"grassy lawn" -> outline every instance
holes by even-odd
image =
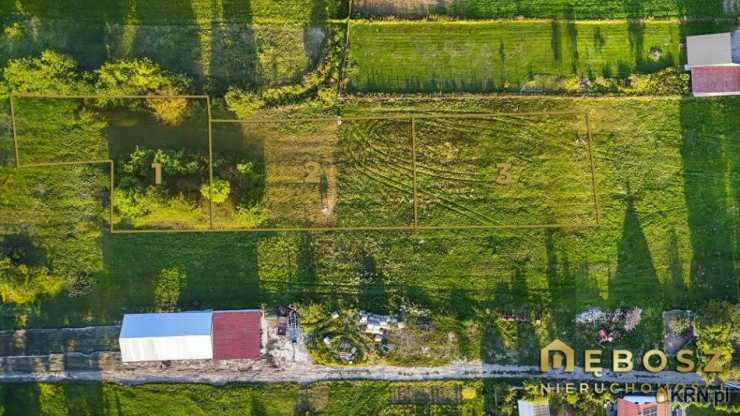
[[[401,100],[355,100],[344,104],[343,114],[358,115],[558,111],[590,112],[601,219],[601,227],[572,230],[445,230],[412,232],[360,231],[347,232],[118,235],[100,234],[103,194],[85,190],[91,205],[68,214],[59,204],[75,201],[77,182],[91,179],[85,171],[44,169],[49,184],[66,179],[74,189],[61,188],[46,198],[28,171],[2,167],[0,179],[13,182],[1,205],[4,232],[28,232],[52,260],[69,259],[69,251],[83,253],[87,269],[74,271],[88,277],[82,291],[40,297],[31,305],[3,306],[3,327],[23,326],[36,327],[119,322],[122,313],[154,309],[154,280],[161,269],[180,265],[188,274],[178,302],[186,309],[197,299],[206,308],[241,308],[292,302],[321,304],[328,308],[354,307],[376,311],[394,311],[412,304],[437,318],[439,344],[453,346],[448,358],[470,357],[506,362],[512,358],[488,352],[519,348],[521,361],[532,361],[538,346],[556,336],[582,344],[596,341],[576,335],[572,317],[587,307],[639,306],[644,309],[642,335],[634,341],[645,346],[661,342],[660,310],[681,307],[696,307],[708,299],[737,300],[737,266],[733,260],[738,250],[734,235],[739,177],[738,99],[486,99],[420,98]],[[391,169],[386,157],[378,157],[364,170],[356,162],[342,168],[338,177],[337,223],[356,221],[362,212],[370,223],[389,221],[391,213],[403,213],[405,204],[392,201],[379,203],[373,196],[386,185],[366,176],[376,168]],[[296,198],[317,193],[318,184],[305,187],[280,180],[296,165],[289,157],[295,142],[279,140],[241,149],[247,155],[265,163],[265,201],[282,196],[280,189],[297,189]],[[441,151],[507,132],[526,141],[519,123],[493,124],[499,131],[471,126],[438,136]],[[539,218],[543,189],[557,196],[573,184],[555,180],[540,186],[517,189],[523,213]],[[352,125],[342,124],[332,156],[346,155],[350,138],[367,138],[380,131],[375,123]],[[554,124],[531,124],[538,134],[578,146],[578,134]],[[496,319],[494,313],[531,313],[530,324],[480,324]],[[557,160],[547,168],[553,178],[570,178],[572,165]],[[438,203],[435,218],[461,219],[456,207]],[[584,205],[561,202],[557,208],[562,216],[580,215]],[[343,186],[354,183],[364,186],[346,202],[342,202]],[[533,168],[521,172],[521,180],[542,180],[543,171]],[[498,162],[497,151],[482,149],[480,164]],[[431,182],[449,194],[461,186],[456,182]],[[88,231],[72,240],[67,233],[80,229]],[[238,144],[245,137],[234,132],[233,142]],[[391,146],[381,143],[373,157]],[[514,146],[511,157],[524,155]],[[322,155],[327,150],[311,145]]]
[[[430,15],[473,19],[525,17],[530,18],[610,19],[617,18],[662,17],[690,16],[695,17],[717,17],[738,15],[740,8],[730,8],[727,3],[720,0],[606,0],[595,2],[591,0],[512,0],[490,1],[483,0],[439,1],[414,0],[403,2],[357,0],[352,4],[355,16],[368,17],[379,16],[424,17]]]
[[[249,23],[261,19],[274,19],[284,22],[310,22],[316,20],[343,16],[342,12],[344,8],[343,2],[338,0],[321,1],[315,0],[291,0],[278,2],[267,0],[236,1],[232,0],[193,0],[147,1],[143,0],[123,1],[102,1],[84,0],[76,2],[73,9],[69,4],[45,0],[31,0],[18,3],[11,0],[1,0],[0,5],[6,14],[15,14],[48,18],[75,18],[79,20],[94,21],[121,22],[133,18],[144,24],[183,24],[210,20],[211,14],[218,14],[219,20]]]
[[[110,2],[70,6],[65,3],[42,1],[16,3],[10,0],[4,0],[0,9],[0,66],[14,58],[38,55],[42,50],[50,49],[73,56],[86,71],[96,69],[108,60],[146,56],[171,71],[187,74],[195,80],[197,88],[221,95],[229,86],[252,88],[289,84],[300,81],[303,74],[313,69],[323,55],[325,38],[340,27],[326,22],[333,7],[331,2],[301,1],[274,2],[269,0],[247,2],[221,1],[171,2],[166,1]]]
[[[45,416],[68,415],[103,415],[128,416],[149,415],[154,407],[163,415],[284,415],[307,414],[338,415],[405,415],[420,411],[444,414],[482,415],[487,405],[486,387],[482,381],[460,381],[397,383],[364,381],[321,383],[304,386],[289,384],[260,385],[254,384],[234,384],[221,387],[194,384],[172,385],[155,384],[136,386],[125,386],[103,383],[78,384],[68,383],[55,385],[37,384],[8,385],[0,387],[0,410],[10,415],[20,414]],[[456,404],[424,404],[424,400],[431,400],[433,388],[439,398],[456,399]],[[419,400],[419,404],[407,403],[389,403],[393,398],[397,401]]]
[[[417,18],[431,16],[447,16],[466,19],[478,19],[511,18],[521,16],[532,18],[604,19],[689,16],[694,17],[717,17],[738,15],[740,8],[730,8],[730,3],[719,0],[605,0],[596,2],[589,0],[510,0],[494,1],[478,0],[442,1],[412,0],[403,2],[355,0],[351,7],[356,17],[374,17],[393,16]]]
[[[597,22],[519,21],[445,22],[360,22],[352,22],[350,31],[349,90],[358,93],[386,92],[403,93],[428,92],[475,92],[518,91],[526,83],[540,77],[568,78],[599,77],[625,79],[632,73],[648,73],[669,67],[679,67],[685,59],[679,47],[683,34],[714,30],[706,22],[681,26],[677,21],[619,21]]]

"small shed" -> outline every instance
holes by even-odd
[[[732,32],[693,36],[687,37],[687,58],[689,69],[699,66],[725,65],[733,63],[732,54]]]
[[[213,359],[212,328],[212,313],[209,311],[199,312],[126,314],[123,319],[122,329],[119,338],[122,362],[202,359]]]
[[[721,33],[687,37],[687,69],[691,71],[692,89],[693,95],[698,97],[709,96],[740,95],[740,31],[733,33]]]

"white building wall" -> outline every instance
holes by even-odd
[[[130,338],[120,338],[119,341],[122,359],[123,362],[148,361],[180,360],[197,359],[212,359],[213,355],[212,340],[210,335],[192,335],[188,336],[154,337]]]

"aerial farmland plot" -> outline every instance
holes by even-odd
[[[131,229],[171,229],[206,228],[210,226],[208,197],[210,192],[209,169],[209,116],[205,98],[173,97],[154,98],[130,97],[111,99],[95,97],[27,97],[14,97],[15,143],[18,167],[69,165],[108,165],[111,184],[106,192],[110,199],[100,203],[111,208],[111,231]]]
[[[740,100],[735,91],[705,92],[702,87],[733,89],[735,79],[699,80],[706,66],[730,77],[740,63],[740,3],[736,0],[518,0],[317,0],[62,2],[0,0],[0,415],[236,414],[241,415],[525,415],[529,405],[539,414],[601,416],[633,399],[663,405],[662,387],[676,393],[682,385],[726,389],[733,400],[738,379],[739,312]],[[739,403],[690,403],[677,393],[669,400],[687,416],[737,414]],[[611,368],[621,350],[633,354],[632,368],[624,373]],[[574,393],[542,390],[543,383],[579,383]],[[678,371],[690,352],[693,369]],[[628,395],[630,382],[642,389]]]

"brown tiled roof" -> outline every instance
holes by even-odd
[[[740,94],[740,65],[726,65],[721,66],[698,66],[692,68],[692,88],[694,95],[735,93]]]
[[[222,359],[256,359],[260,357],[261,333],[261,313],[257,309],[247,311],[214,311],[212,320],[213,358],[217,360]]]

